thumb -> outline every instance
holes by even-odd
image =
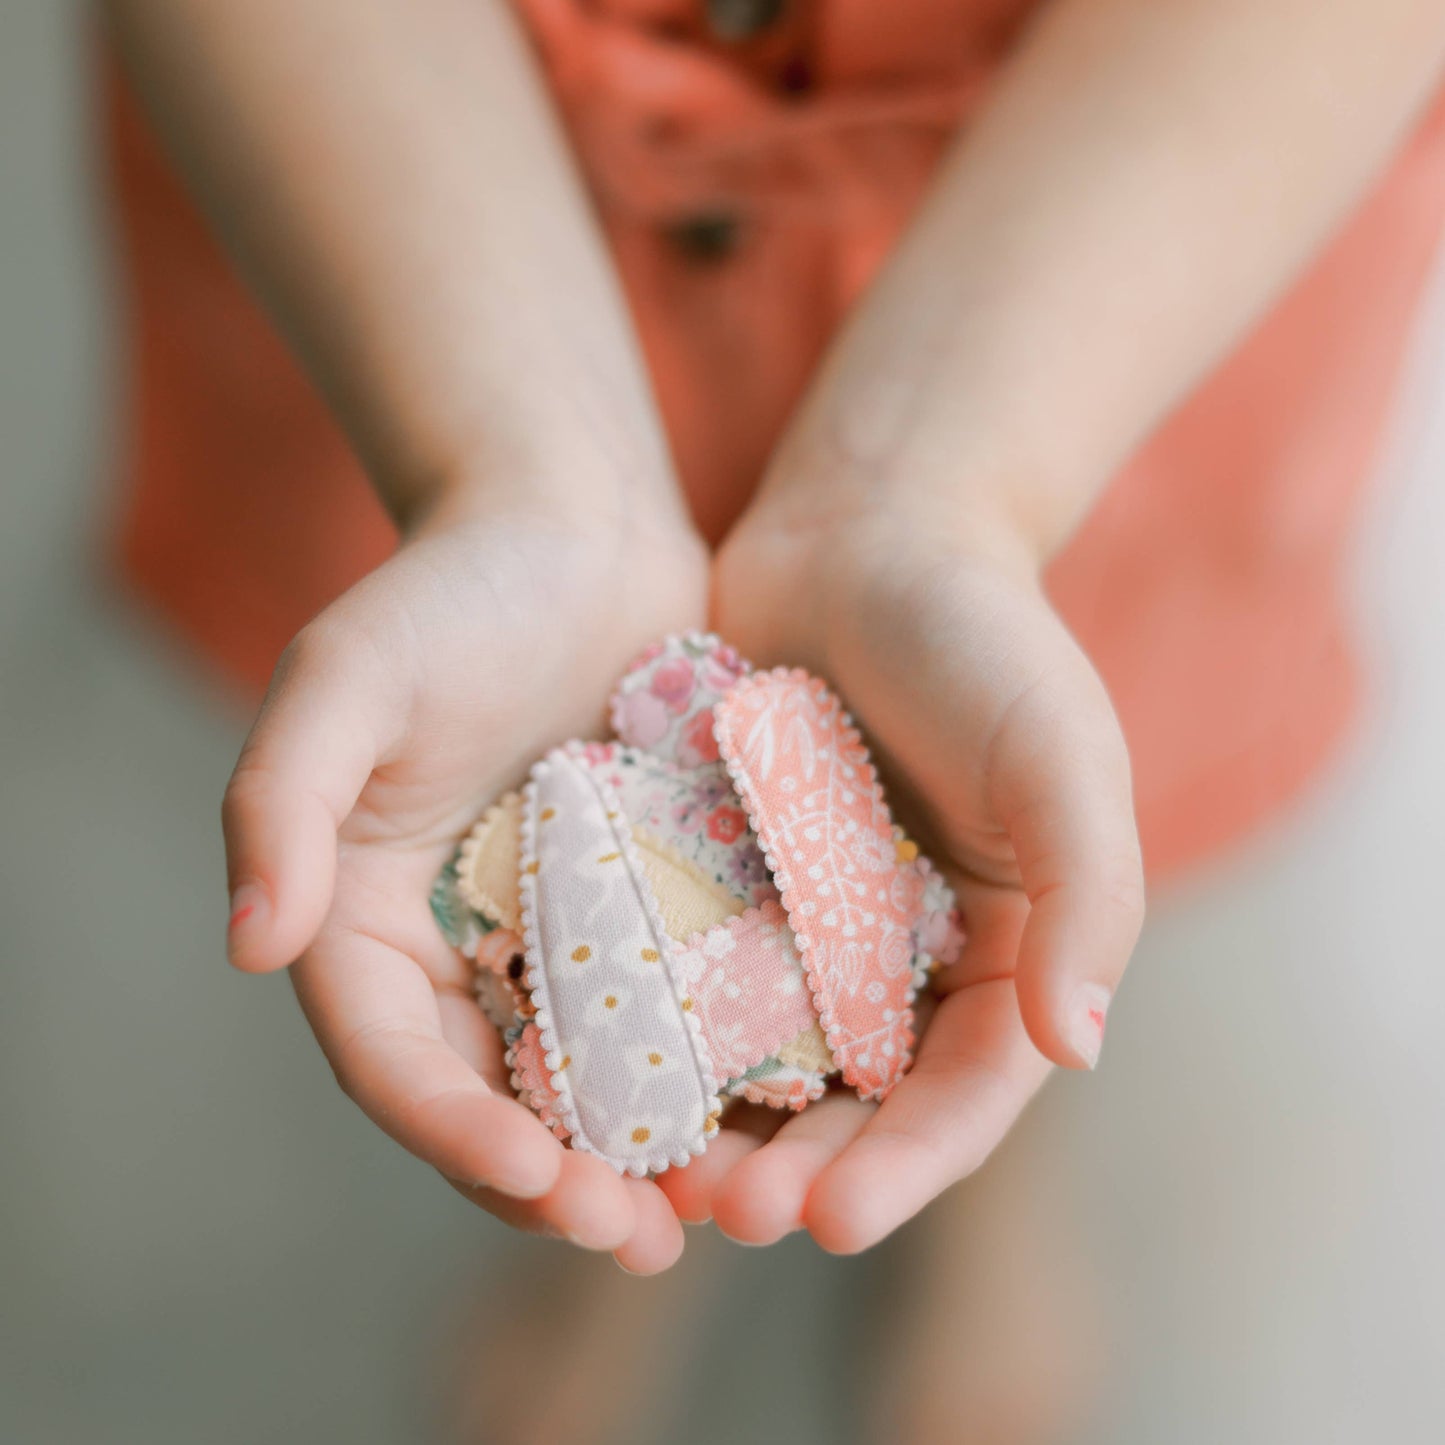
[[[1144,877],[1133,808],[1128,750],[1102,685],[1080,653],[1063,664],[1068,677],[1058,688],[1042,681],[1017,701],[995,743],[990,780],[996,814],[1009,834],[1030,908],[1021,936],[1015,976],[1021,1017],[1035,1045],[1047,1058],[1065,1067],[1093,1068],[1099,1059],[1107,1013],[1138,937],[1144,917]]]
[[[244,971],[261,972],[287,966],[299,956],[315,936],[330,907],[335,882],[337,834],[369,778],[387,739],[395,689],[379,678],[380,664],[373,649],[355,646],[344,629],[321,618],[299,633],[284,655],[225,792],[222,815],[231,903],[227,939],[229,961]]]

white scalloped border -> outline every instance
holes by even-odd
[[[687,996],[675,966],[677,944],[663,928],[659,911],[627,828],[612,829],[644,904],[650,928],[688,1036],[699,1083],[706,1098],[705,1124],[686,1149],[670,1154],[660,1150],[640,1160],[620,1160],[593,1144],[582,1128],[571,1083],[559,1066],[563,1055],[553,1023],[550,997],[536,922],[536,784],[559,757],[580,764],[607,811],[616,817],[626,816],[612,788],[588,765],[583,744],[573,742],[554,749],[534,765],[523,795],[519,889],[521,898],[522,934],[528,962],[526,982],[536,1009],[535,1019],[543,1045],[543,1060],[559,1097],[561,1121],[570,1132],[572,1145],[598,1156],[619,1172],[639,1176],[685,1165],[691,1157],[702,1153],[715,1130],[722,1108],[719,1089],[695,1013],[686,1006]]]
[[[866,745],[847,711],[827,684],[800,668],[779,667],[742,678],[726,696],[731,697],[747,689],[762,687],[770,683],[797,683],[806,686],[837,715],[845,742],[862,749],[861,765],[870,787],[874,789],[891,829],[893,819]],[[744,764],[733,753],[732,730],[728,719],[716,715],[715,728],[721,756],[746,810],[791,924],[796,900],[790,872],[780,866],[759,823],[756,806],[757,792]],[[794,933],[813,1001],[829,1047],[836,1059],[843,1038],[830,1009],[825,1011],[820,977],[812,961],[811,938],[794,925]],[[913,1005],[919,989],[911,966],[905,1003],[898,1078],[911,1068],[915,1038]],[[872,1091],[856,1090],[862,1099],[881,1099],[892,1089],[893,1083]]]

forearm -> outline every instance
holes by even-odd
[[[446,494],[459,507],[475,489],[612,513],[681,513],[644,373],[616,281],[523,42],[503,4],[459,0],[112,0],[107,6],[124,58],[172,150],[222,235],[308,365],[347,428],[390,508],[405,520]]]
[[[917,222],[838,344],[778,460],[768,486],[776,502],[796,496],[799,523],[819,484],[832,491],[835,511],[872,505],[901,488],[951,509],[974,509],[985,525],[1002,512],[1038,558],[1058,547],[1111,472],[1255,320],[1347,213],[1427,101],[1445,52],[1445,7],[1432,0],[1267,0],[1059,0],[1021,45],[983,113],[955,150]]]

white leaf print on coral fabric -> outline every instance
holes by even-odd
[[[715,709],[719,745],[772,869],[793,927],[818,1014],[845,1080],[865,1097],[883,1097],[906,1069],[912,1045],[913,933],[922,890],[901,884],[893,825],[865,747],[833,694],[820,682],[799,671],[779,670],[743,679]]]

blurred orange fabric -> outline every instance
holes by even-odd
[[[951,136],[979,101],[1032,5],[999,0],[515,0],[546,67],[627,289],[685,485],[702,528],[716,539],[740,510],[830,337],[906,224]],[[1445,221],[1445,104],[1437,105],[1349,224],[1259,328],[1132,460],[1049,573],[1052,596],[1107,680],[1132,747],[1146,862],[1155,878],[1225,844],[1295,794],[1326,757],[1351,716],[1358,686],[1340,590],[1360,491],[1369,476],[1415,312]],[[259,690],[285,642],[310,615],[389,553],[395,538],[344,440],[271,327],[242,290],[156,148],[121,78],[107,69],[105,126],[129,289],[129,421],[123,456],[122,566],[128,579],[231,677]]]

